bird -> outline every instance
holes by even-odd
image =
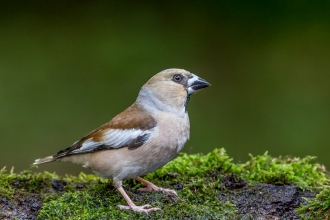
[[[132,210],[136,212],[147,213],[159,210],[161,209],[148,204],[140,206],[136,205],[130,198],[125,191],[122,185],[122,181],[126,179],[134,179],[147,187],[139,189],[142,191],[161,191],[167,194],[178,196],[174,190],[161,188],[146,180],[141,177],[162,167],[174,158],[182,149],[190,136],[190,125],[187,108],[190,96],[204,88],[211,86],[207,81],[184,69],[172,68],[161,71],[148,80],[142,87],[134,103],[107,123],[92,131],[79,140],[72,144],[71,146],[59,151],[55,154],[44,158],[36,159],[32,166],[56,161],[63,162],[70,162],[81,165],[86,168],[90,168],[93,172],[103,178],[112,178],[114,187],[119,191],[126,201],[128,205],[119,205],[120,210]]]

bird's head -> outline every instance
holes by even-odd
[[[168,69],[158,73],[145,83],[140,92],[138,97],[137,102],[143,106],[149,109],[155,109],[163,111],[175,112],[179,112],[186,111],[186,107],[190,96],[200,90],[211,85],[208,82],[201,78],[193,74],[188,71],[181,69]]]

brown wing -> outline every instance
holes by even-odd
[[[65,149],[60,151],[53,156],[56,158],[63,157],[63,156],[81,153],[93,152],[106,149],[113,149],[123,147],[129,147],[130,149],[134,149],[144,144],[148,139],[152,133],[157,123],[155,119],[150,115],[144,112],[138,105],[134,103],[134,104],[121,113],[115,117],[109,122],[94,130],[88,134],[80,140],[76,142],[71,146]]]

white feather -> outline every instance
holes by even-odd
[[[153,129],[149,130],[131,129],[109,129],[109,130],[105,132],[103,137],[103,141],[99,142],[93,141],[92,138],[85,141],[80,148],[72,151],[72,153],[90,152],[97,148],[98,146],[102,145],[106,145],[112,148],[119,148],[121,147],[129,144],[135,139],[146,134],[150,134],[155,130]]]
[[[128,144],[132,142],[131,141],[137,138],[146,134],[151,134],[153,130],[145,130],[145,131],[138,129],[127,129],[123,130],[115,129],[109,129],[105,134],[103,138],[104,139],[103,144],[108,145],[109,145],[114,148],[117,148]]]

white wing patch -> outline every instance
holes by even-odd
[[[123,130],[115,129],[109,129],[105,134],[103,138],[104,140],[103,144],[111,146],[115,148],[116,148],[130,144],[132,140],[136,139],[137,138],[146,134],[150,134],[151,132],[152,131],[148,130],[143,131],[139,129],[127,129]]]
[[[110,147],[108,148],[119,148],[128,145],[133,141],[144,135],[149,135],[155,130],[153,129],[149,130],[131,129],[110,129],[104,133],[103,137],[103,141],[99,142],[92,141],[92,137],[84,142],[79,149],[73,150],[72,153],[75,153],[90,152],[97,149],[98,146],[105,145]]]

